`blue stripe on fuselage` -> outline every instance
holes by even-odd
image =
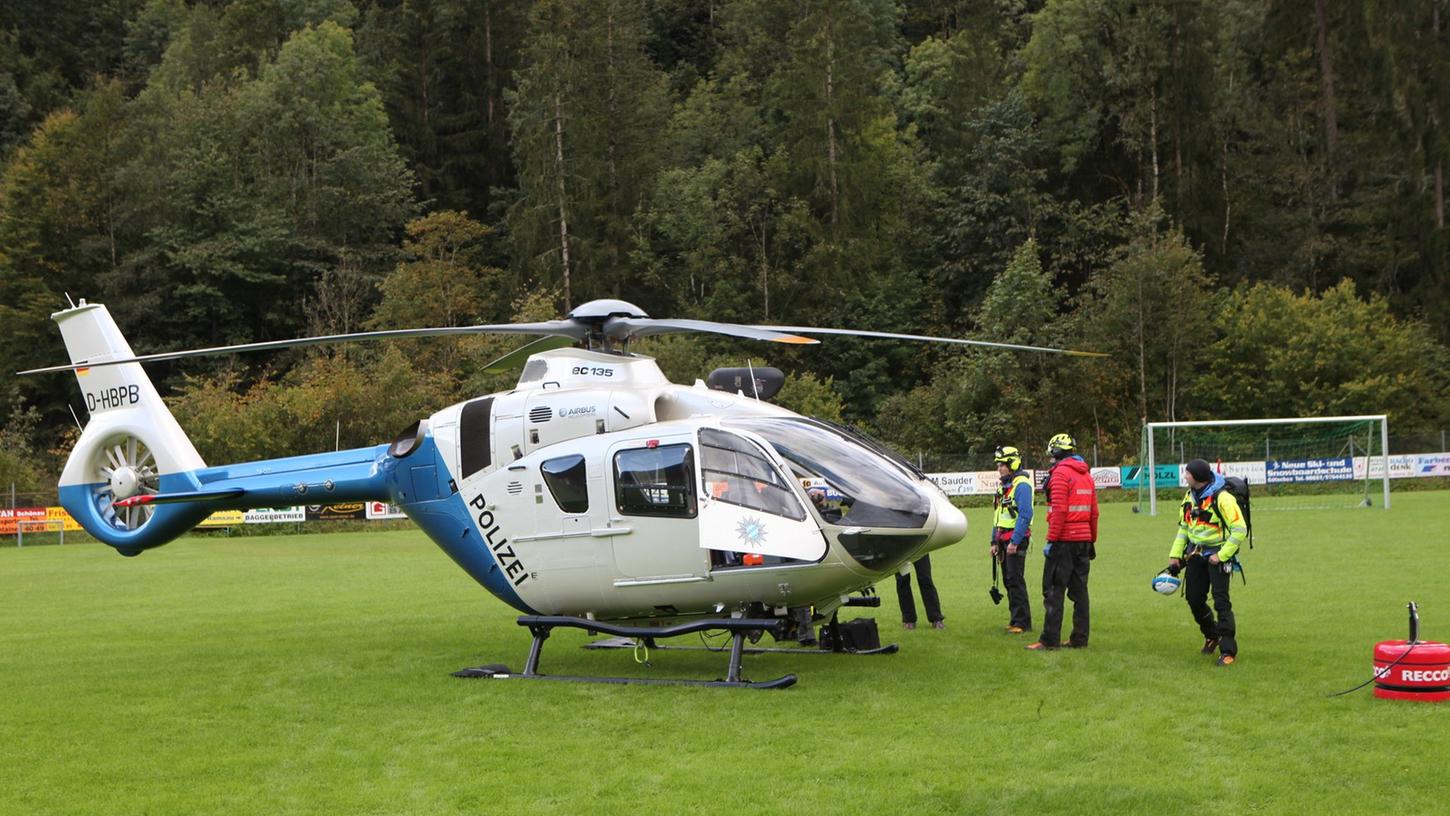
[[[160,494],[238,488],[246,490],[242,496],[214,501],[157,504],[149,521],[137,531],[118,528],[95,498],[104,483],[60,487],[60,503],[90,534],[127,556],[167,543],[195,526],[216,511],[387,499],[402,509],[432,540],[477,582],[500,599],[524,613],[536,613],[522,601],[491,549],[480,535],[467,502],[449,485],[447,468],[431,434],[408,457],[399,460],[387,454],[387,445],[207,468],[192,472],[162,475],[159,480]]]
[[[493,594],[519,611],[529,614],[538,614],[524,603],[475,525],[472,512],[461,494],[447,484],[447,468],[430,433],[412,454],[401,460],[390,459],[388,486],[395,502],[439,547],[476,581]],[[418,469],[435,482],[430,488],[423,475],[413,478]]]

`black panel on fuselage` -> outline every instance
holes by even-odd
[[[491,412],[493,397],[488,397],[465,404],[461,410],[460,427],[460,437],[462,477],[466,478],[479,471],[487,468],[491,463]]]

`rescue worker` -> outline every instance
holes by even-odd
[[[1032,630],[1031,608],[1025,580],[1025,561],[1030,542],[1030,526],[1033,515],[1033,487],[1031,477],[1023,471],[1021,452],[1013,446],[1001,446],[995,450],[994,457],[1000,481],[999,488],[994,497],[994,524],[990,549],[991,556],[1000,564],[1009,602],[1009,622],[1005,630],[1012,635]]]
[[[1177,576],[1180,570],[1185,571],[1184,590],[1188,606],[1205,639],[1201,652],[1207,656],[1219,651],[1217,665],[1228,666],[1236,662],[1237,649],[1235,620],[1230,599],[1231,580],[1237,552],[1247,536],[1247,524],[1233,494],[1225,489],[1224,476],[1213,472],[1206,460],[1195,459],[1187,463],[1185,477],[1189,488],[1182,503],[1178,531],[1170,551],[1169,574]],[[1206,597],[1212,589],[1213,611],[1209,609]]]
[[[1086,462],[1075,453],[1076,445],[1070,434],[1056,434],[1048,443],[1047,453],[1054,461],[1044,487],[1048,509],[1048,535],[1043,551],[1044,558],[1043,587],[1044,622],[1039,640],[1025,647],[1032,650],[1053,650],[1065,645],[1071,648],[1083,648],[1088,645],[1090,630],[1090,611],[1088,585],[1090,563],[1094,558],[1099,514],[1096,497],[1096,487]],[[1074,605],[1071,634],[1066,644],[1059,642],[1064,611],[1064,592]]]

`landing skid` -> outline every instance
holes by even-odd
[[[518,679],[619,684],[663,685],[764,689],[785,688],[798,682],[794,673],[766,681],[756,682],[741,678],[742,656],[745,652],[744,641],[748,633],[764,630],[779,634],[782,621],[772,619],[727,618],[699,620],[668,627],[640,627],[615,625],[569,616],[522,616],[517,619],[519,625],[528,627],[533,637],[529,655],[523,672],[516,673],[499,664],[468,668],[452,673],[457,677],[495,679]],[[661,639],[710,630],[725,629],[733,635],[726,678],[711,681],[683,679],[592,676],[545,675],[538,671],[543,644],[555,627],[584,629],[592,634],[603,633],[622,638]]]
[[[840,654],[863,655],[893,654],[900,650],[898,644],[892,643],[873,649],[862,650],[836,649],[819,649],[807,647],[743,647],[743,654],[762,654],[773,653],[777,654],[820,655]],[[584,644],[581,648],[588,649],[635,649],[638,645],[635,639],[624,637],[616,637]],[[691,646],[677,646],[657,645],[649,638],[644,638],[644,645],[652,651],[698,651],[721,652],[727,651],[733,647]]]

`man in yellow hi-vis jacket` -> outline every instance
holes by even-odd
[[[1234,559],[1247,534],[1247,524],[1234,496],[1224,488],[1224,476],[1214,473],[1206,461],[1196,458],[1186,465],[1186,480],[1189,486],[1181,508],[1178,531],[1170,552],[1169,572],[1176,576],[1181,569],[1186,573],[1184,582],[1186,601],[1205,638],[1202,654],[1219,653],[1218,666],[1233,665],[1237,657],[1236,627],[1230,599],[1230,590]],[[1208,608],[1207,597],[1211,587],[1213,600],[1213,612]]]

